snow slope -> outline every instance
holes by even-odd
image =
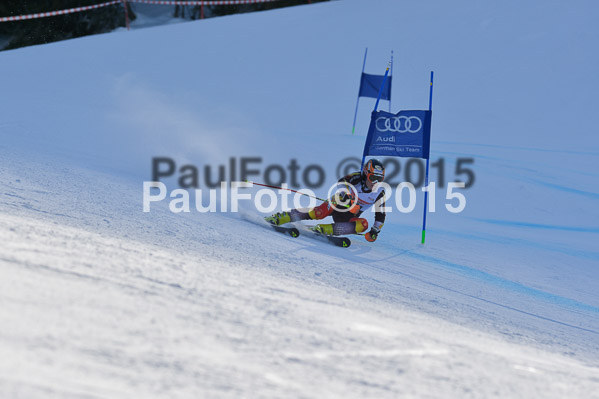
[[[435,3],[349,0],[97,36],[0,53],[3,76],[0,131],[0,324],[0,396],[5,397],[363,397],[423,396],[428,397],[593,397],[599,390],[599,253],[595,246],[599,232],[596,120],[597,52],[590,51],[599,31],[593,23],[599,7],[588,1],[573,7],[555,1],[537,5],[512,2],[484,6],[467,2]],[[321,163],[332,182],[338,161],[360,154],[373,101],[363,98],[356,136],[349,135],[363,52],[369,46],[368,73],[383,73],[390,48],[395,50],[393,109],[424,108],[428,105],[428,73],[436,70],[432,157],[446,159],[446,180],[453,180],[456,159],[474,157],[475,184],[464,192],[468,200],[465,212],[453,215],[444,209],[445,189],[437,189],[437,213],[429,215],[426,246],[419,245],[422,204],[412,214],[390,213],[380,238],[374,245],[357,239],[348,251],[305,238],[291,239],[246,221],[255,214],[245,205],[243,214],[172,214],[167,203],[153,204],[151,213],[142,213],[142,181],[150,179],[152,156],[172,156],[178,164],[225,165],[229,157],[262,156],[264,165],[296,158],[300,164]]]

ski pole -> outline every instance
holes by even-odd
[[[246,180],[243,181],[250,184],[261,186],[276,189],[286,190],[289,191],[303,195],[316,199],[320,201],[329,201],[318,197],[314,196],[295,190],[292,189],[275,186],[258,183],[252,181]]]
[[[314,196],[295,190],[292,189],[275,186],[258,183],[252,181],[246,180],[244,180],[244,182],[249,183],[255,185],[271,188],[276,189],[285,190],[289,191],[303,195],[325,202],[330,202],[330,200],[327,200]],[[347,208],[349,208],[352,206],[340,204],[336,204],[338,205],[342,205]],[[347,182],[345,182],[345,183],[347,187]],[[348,186],[348,190],[350,190],[349,188]]]

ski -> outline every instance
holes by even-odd
[[[275,225],[269,222],[264,220],[262,217],[258,217],[255,215],[247,213],[242,213],[242,218],[246,221],[260,226],[266,229],[273,230],[281,233],[286,234],[294,238],[298,237],[300,235],[300,231],[296,227],[290,226],[281,226]]]
[[[285,227],[269,224],[269,226],[273,228],[276,232],[287,234],[294,238],[299,237],[300,233],[298,229],[294,227]]]
[[[315,232],[311,232],[313,233],[308,235],[311,236],[316,239],[330,243],[336,246],[344,248],[348,248],[351,244],[351,240],[349,238],[341,236],[331,236],[322,234]]]
[[[308,236],[313,235],[313,237],[330,243],[334,245],[339,247],[346,248],[351,245],[351,241],[349,238],[340,236],[330,236],[313,232]],[[287,234],[295,238],[299,236],[300,232],[298,228],[294,227],[287,227],[270,224],[269,225],[271,228],[280,233]]]
[[[351,242],[349,238],[340,236],[331,236],[322,234],[315,232],[308,228],[308,232],[312,233],[307,235],[321,240],[332,244],[339,247],[346,248],[350,246]],[[267,221],[266,225],[271,227],[275,231],[280,233],[287,234],[292,237],[295,238],[300,236],[300,231],[297,227],[275,225],[268,221]]]
[[[339,247],[346,248],[350,246],[351,242],[349,238],[340,236],[330,236],[312,232],[312,234],[308,234],[308,236],[313,236],[313,237],[332,244]],[[282,233],[287,234],[295,238],[299,236],[300,232],[298,228],[294,227],[288,227],[280,226],[269,224],[275,231]]]
[[[331,243],[339,247],[347,248],[351,245],[351,241],[350,239],[346,237],[336,236],[323,236]]]

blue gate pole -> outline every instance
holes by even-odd
[[[389,113],[391,113],[391,103],[392,95],[391,91],[392,89],[391,84],[390,83],[389,100]],[[393,49],[391,52],[391,62],[390,77],[393,76]],[[393,81],[389,82],[391,83]]]
[[[426,192],[425,190],[423,220],[422,235],[421,244],[425,244],[426,217],[428,210],[427,211],[428,203],[428,189]],[[429,111],[432,111],[432,106],[433,84],[433,78],[435,72],[431,71],[430,80],[429,104]],[[426,159],[426,168],[425,187],[429,188],[428,187],[429,183],[429,169],[430,149],[429,152],[429,158]]]
[[[385,85],[389,72],[390,67],[391,63],[390,62],[386,69],[382,84],[379,90],[376,103],[375,102],[374,112],[377,112],[380,99],[381,99],[382,95]]]
[[[354,119],[353,124],[352,131],[352,135],[353,135],[355,131],[355,127],[357,116],[360,94],[362,79],[364,73],[366,60],[367,56],[367,51],[368,49],[366,47],[364,56],[363,67],[362,72],[360,78],[360,84],[355,111]]]
[[[386,69],[381,87],[380,87],[375,105],[374,110],[373,112],[377,112],[380,99],[381,99],[382,93],[385,86],[386,80],[389,72],[390,66],[390,62]],[[361,169],[361,171],[364,165],[364,162],[366,155],[365,156],[366,148],[362,159]]]

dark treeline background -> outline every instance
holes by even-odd
[[[204,6],[204,17],[207,18],[242,13],[267,10],[285,7],[328,1],[331,0],[282,0],[273,2],[253,4],[233,5],[222,5]],[[201,18],[201,11],[200,6],[195,6],[191,7],[185,6],[175,6],[174,17],[188,18],[193,20]]]
[[[97,9],[64,15],[28,20],[9,22],[0,22],[0,39],[4,39],[4,46],[0,43],[0,50],[4,50],[68,39],[93,34],[109,32],[119,27],[126,27],[126,22],[123,4],[117,4]],[[21,15],[60,10],[102,3],[108,0],[0,0],[0,17]],[[282,0],[268,3],[220,6],[212,5],[204,5],[204,17],[207,18],[233,14],[267,10],[277,8],[321,2],[330,0]],[[197,19],[201,18],[201,11],[199,6],[174,6],[169,8],[173,18]],[[128,4],[128,14],[131,21],[135,20],[136,16],[134,10],[135,5]]]
[[[64,15],[29,20],[0,23],[0,34],[9,38],[9,42],[4,49],[11,49],[31,45],[45,43],[93,34],[109,32],[120,26],[125,26],[125,17],[122,3],[97,9]],[[13,16],[60,10],[89,5],[98,4],[104,2],[103,0],[2,0],[0,4],[0,16]],[[132,20],[136,17],[129,6],[129,15]]]

